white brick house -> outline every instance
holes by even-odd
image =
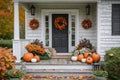
[[[67,47],[66,46],[67,52],[56,53],[58,54],[56,55],[71,55],[71,52],[75,46],[77,46],[81,37],[84,38],[90,39],[91,43],[96,47],[97,51],[97,52],[101,54],[101,56],[104,56],[106,50],[110,49],[112,47],[119,47],[120,45],[120,13],[120,0],[13,0],[14,2],[14,12],[15,16],[14,21],[14,33],[13,48],[13,52],[17,57],[17,62],[20,62],[20,59],[23,54],[26,50],[25,50],[24,46],[32,41],[32,40],[37,39],[42,40],[45,46],[47,41],[48,42],[50,42],[46,45],[49,47],[53,47],[54,43],[53,38],[54,33],[52,32],[53,30],[52,26],[53,26],[52,20],[54,15],[59,15],[63,14],[67,15],[68,20],[67,39],[66,43]],[[19,19],[18,14],[19,16],[19,8],[18,10],[19,5],[21,5],[24,7],[25,11],[25,24],[26,22],[25,29],[25,38],[24,40],[19,38]],[[29,23],[31,19],[33,19],[34,18],[38,20],[40,24],[38,28],[34,30],[33,30],[29,27]],[[86,18],[90,19],[92,22],[92,27],[88,29],[87,30],[83,28],[81,24],[84,19],[86,19]],[[35,16],[32,16],[30,10],[31,5],[34,5],[35,7]],[[90,7],[90,15],[86,15],[86,7],[89,3]],[[117,17],[115,16],[116,14],[117,16]],[[117,12],[118,10],[118,14]]]

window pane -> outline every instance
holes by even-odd
[[[75,35],[72,35],[72,40],[75,40]]]
[[[48,27],[49,26],[47,21],[46,23],[46,27]]]
[[[46,34],[49,34],[49,28],[46,28]]]
[[[72,15],[71,18],[71,32],[72,30],[71,39],[72,46],[75,46],[75,15]]]
[[[72,46],[75,46],[75,41],[72,41]]]
[[[113,4],[112,7],[112,35],[120,35],[120,4]]]
[[[45,21],[48,21],[48,16],[46,16],[45,19]]]
[[[45,24],[46,32],[45,30],[46,33],[45,34],[46,46],[49,46],[49,16],[45,16]]]
[[[72,27],[75,27],[75,22],[72,22]]]

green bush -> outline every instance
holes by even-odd
[[[97,71],[93,71],[93,75],[97,76],[98,77],[108,77],[108,72],[107,71],[103,71],[99,70]]]
[[[0,40],[0,47],[5,47],[12,48],[12,40]]]
[[[107,51],[106,52],[105,57],[104,68],[108,73],[108,79],[111,80],[120,80],[120,47],[118,48],[113,48]]]

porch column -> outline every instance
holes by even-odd
[[[20,38],[19,29],[20,31],[19,26],[19,3],[18,2],[14,2],[14,34],[13,47],[13,55],[16,56],[17,60],[16,62],[20,62],[21,60],[20,61],[21,55],[21,47]]]
[[[104,59],[104,56],[102,52],[101,54],[101,33],[100,35],[101,31],[101,11],[102,7],[101,9],[102,4],[101,6],[101,0],[99,0],[97,3],[97,52],[100,53],[101,57],[101,61],[105,60]]]
[[[19,40],[20,39],[19,28],[19,4],[20,3],[16,2],[14,4],[14,40]]]

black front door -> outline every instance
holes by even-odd
[[[57,53],[67,53],[68,51],[68,14],[52,14],[52,47],[55,48]],[[62,22],[60,18],[62,17],[63,20],[63,17],[65,21]],[[56,20],[57,18],[58,23],[54,21],[56,21]],[[65,28],[60,29],[62,28],[61,27],[61,26]],[[58,24],[59,26],[57,26]],[[59,29],[58,27],[59,27],[60,27]],[[58,21],[59,20],[61,21]]]

